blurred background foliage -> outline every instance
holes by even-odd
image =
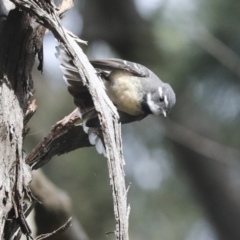
[[[163,81],[171,84],[177,95],[177,104],[167,118],[149,117],[140,122],[133,123],[122,127],[123,135],[124,154],[126,162],[126,184],[130,186],[128,200],[131,206],[130,223],[130,240],[240,240],[240,234],[240,173],[239,158],[240,132],[239,128],[240,108],[240,34],[239,21],[240,1],[230,0],[120,0],[82,0],[76,2],[74,8],[67,13],[63,24],[81,38],[88,41],[88,46],[82,46],[90,59],[109,57],[117,57],[141,63],[155,71]],[[106,232],[114,231],[114,223],[112,200],[106,161],[103,157],[98,155],[93,147],[78,150],[66,155],[56,157],[43,168],[44,172],[55,184],[68,193],[72,200],[72,211],[74,216],[78,218],[90,239],[114,239],[113,233],[106,236]],[[26,139],[25,148],[28,153],[50,130],[55,123],[72,111],[75,107],[69,94],[54,56],[55,41],[49,32],[44,39],[44,73],[33,71],[38,109],[30,124],[31,130]]]

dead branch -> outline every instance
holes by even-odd
[[[30,104],[29,105],[24,117],[24,126],[26,126],[29,121],[36,111],[37,109],[36,100],[32,100]]]
[[[59,11],[58,12],[59,16],[62,16],[63,14],[74,6],[73,0],[63,0],[59,7]]]
[[[51,233],[43,234],[37,237],[36,240],[41,240],[53,237],[53,236],[56,237],[56,235],[60,234],[61,233],[66,230],[70,226],[71,222],[72,219],[70,217],[69,220],[62,226],[56,230]]]
[[[26,163],[30,165],[34,169],[38,169],[49,161],[52,157],[56,155],[60,155],[74,150],[79,148],[91,146],[88,140],[88,136],[83,130],[81,125],[74,125],[79,119],[77,113],[77,109],[57,123],[55,125],[52,130],[32,151],[26,158]]]
[[[84,53],[79,49],[73,48],[74,41],[71,35],[61,26],[59,17],[56,13],[56,8],[51,1],[17,0],[10,0],[13,2],[20,8],[25,11],[36,17],[36,20],[52,31],[56,39],[64,45],[78,70],[82,81],[87,87],[91,95],[100,120],[102,130],[108,158],[108,164],[110,180],[110,185],[111,183],[114,205],[114,209],[116,224],[116,229],[115,234],[117,239],[126,240],[128,239],[128,219],[129,209],[127,205],[127,194],[125,184],[123,165],[124,165],[124,160],[122,154],[122,148],[120,136],[121,136],[120,129],[118,122],[118,115],[116,109],[105,93],[103,85],[99,80],[93,68]]]

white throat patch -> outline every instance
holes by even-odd
[[[161,114],[161,110],[157,104],[153,101],[151,97],[151,93],[148,93],[147,96],[147,103],[151,111],[154,115],[159,115]]]

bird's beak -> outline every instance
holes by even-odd
[[[165,118],[167,115],[165,110],[164,110],[162,110],[162,112]]]

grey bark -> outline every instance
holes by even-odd
[[[11,11],[7,17],[7,8],[3,7],[4,2],[1,3],[1,8],[3,16],[1,24],[0,35],[0,122],[0,178],[0,239],[9,239],[13,232],[13,228],[21,226],[21,230],[28,235],[30,231],[25,221],[23,210],[23,204],[24,193],[29,193],[28,185],[31,179],[31,170],[25,162],[25,158],[22,147],[23,141],[24,117],[28,104],[31,95],[30,91],[32,87],[31,72],[36,53],[41,47],[42,33],[42,29],[28,14],[16,9]],[[14,213],[11,217],[9,212],[12,208]],[[14,224],[5,224],[7,219]]]
[[[30,13],[38,19],[46,27],[51,30],[57,40],[61,42],[66,49],[66,51],[72,60],[79,73],[82,82],[88,89],[92,97],[96,111],[97,111],[100,122],[105,144],[107,155],[107,160],[109,172],[110,182],[112,189],[116,227],[115,233],[116,239],[123,240],[128,240],[128,218],[130,209],[127,203],[127,192],[125,184],[125,176],[123,168],[124,162],[122,152],[121,133],[120,126],[118,123],[118,114],[115,107],[107,96],[102,83],[98,78],[93,67],[89,62],[86,56],[82,51],[80,47],[76,47],[75,37],[61,26],[60,20],[56,13],[55,6],[50,2],[32,0],[27,2],[19,0],[12,0],[18,7]]]
[[[114,205],[114,210],[116,222],[116,229],[115,234],[117,239],[121,239],[128,240],[128,217],[130,209],[127,205],[127,192],[125,187],[124,172],[123,168],[124,162],[122,154],[121,136],[120,127],[118,123],[118,116],[116,109],[108,98],[103,88],[103,84],[99,80],[93,68],[80,48],[74,48],[75,41],[73,36],[67,31],[61,27],[60,21],[53,3],[49,1],[27,1],[12,0],[16,5],[18,7],[27,12],[33,16],[46,27],[50,29],[58,40],[62,42],[73,62],[77,68],[82,81],[87,87],[92,96],[95,107],[99,114],[99,118],[102,128],[108,159],[110,182],[112,189]],[[31,87],[30,82],[27,82],[24,87],[27,85],[25,95]],[[33,39],[37,41],[31,41],[37,45],[40,41]],[[27,70],[32,69],[26,66]],[[41,54],[41,45],[39,51]],[[26,110],[23,106],[23,112]],[[20,104],[22,99],[20,97]],[[29,14],[25,13],[23,14],[27,15]],[[12,72],[8,73],[11,75]],[[30,231],[28,230],[28,235]]]
[[[77,113],[78,109],[75,109],[73,112],[60,121],[54,126],[52,130],[32,151],[26,158],[26,163],[30,165],[34,169],[38,169],[49,161],[56,155],[60,155],[74,150],[78,148],[93,146],[89,143],[88,136],[84,131],[81,124],[75,126],[75,123],[80,119]]]

